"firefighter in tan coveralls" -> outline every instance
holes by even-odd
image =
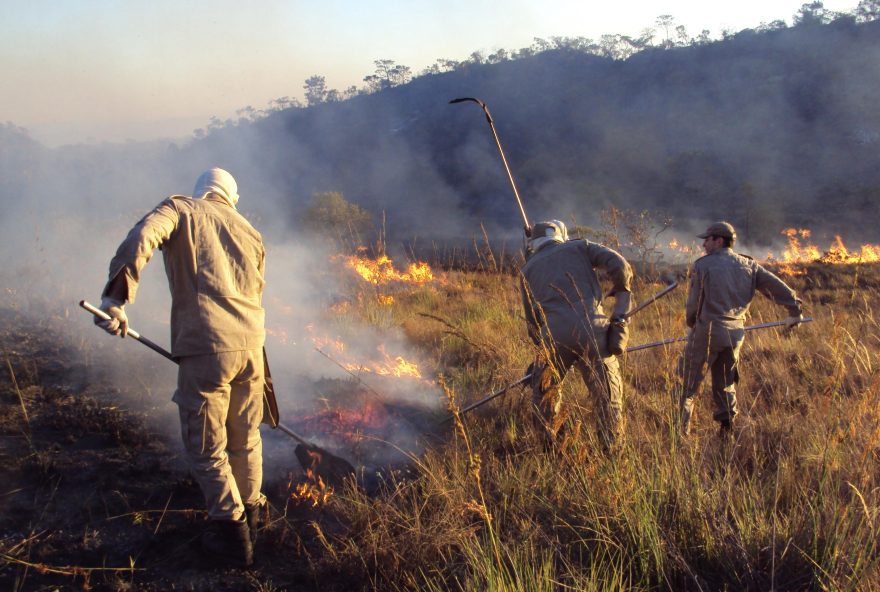
[[[735,386],[738,381],[738,359],[744,336],[744,320],[756,291],[762,293],[776,303],[786,307],[790,316],[786,320],[786,328],[792,328],[802,321],[802,305],[794,291],[775,275],[764,268],[750,257],[736,253],[732,249],[737,236],[732,225],[726,222],[716,222],[700,235],[706,255],[697,260],[692,267],[686,306],[686,321],[690,331],[679,369],[682,385],[680,400],[681,430],[683,435],[689,435],[695,397],[699,389],[707,364],[711,372],[715,422],[719,422],[722,435],[731,433],[732,423],[738,412]]]
[[[103,292],[101,308],[113,319],[95,322],[111,334],[125,336],[128,324],[124,304],[134,303],[141,272],[158,246],[162,250],[172,298],[171,321],[171,352],[179,361],[178,386],[172,399],[178,404],[185,455],[206,499],[209,521],[202,537],[202,549],[209,558],[241,566],[252,564],[256,523],[266,500],[262,493],[262,445],[259,427],[263,412],[264,362],[262,349],[265,337],[263,299],[265,252],[261,236],[237,210],[238,193],[235,179],[226,171],[215,167],[200,175],[192,197],[176,195],[163,201],[134,226],[118,249],[110,264],[109,280]]]
[[[600,437],[604,449],[610,449],[622,436],[622,414],[623,392],[618,360],[608,350],[607,335],[610,321],[601,306],[602,290],[594,268],[603,268],[611,278],[616,299],[612,319],[617,330],[626,331],[623,317],[630,308],[632,272],[624,257],[612,249],[584,240],[567,240],[567,231],[564,224],[556,220],[533,224],[528,242],[527,261],[521,270],[522,297],[530,337],[539,349],[538,359],[532,367],[532,398],[543,430],[552,442],[557,439],[565,419],[562,413],[561,384],[571,366],[577,366],[596,404]]]

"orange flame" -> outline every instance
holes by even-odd
[[[317,350],[331,358],[338,364],[348,371],[354,373],[371,373],[382,376],[391,376],[401,378],[412,378],[421,379],[422,375],[417,364],[411,362],[400,356],[392,356],[386,350],[384,344],[377,345],[376,350],[380,355],[379,359],[374,359],[363,362],[347,359],[347,345],[338,338],[312,335],[311,338]],[[310,332],[313,328],[310,324],[305,329]]]
[[[809,239],[811,234],[810,229],[801,229],[789,228],[782,231],[782,234],[786,236],[788,241],[788,247],[783,251],[781,259],[784,263],[803,263],[816,261],[820,259],[821,254],[818,248],[814,245],[801,243],[801,239]]]
[[[357,273],[364,280],[375,285],[383,284],[395,281],[419,285],[432,281],[434,277],[430,266],[425,262],[410,263],[405,272],[399,272],[394,266],[392,261],[388,256],[383,254],[375,259],[353,255],[344,257],[346,265]],[[367,248],[359,246],[358,251],[364,252]]]
[[[836,235],[834,242],[829,249],[819,261],[823,263],[834,264],[863,263],[875,263],[880,261],[880,245],[863,244],[858,252],[849,252],[839,235]]]
[[[382,375],[392,375],[398,377],[402,377],[406,376],[416,378],[421,378],[422,376],[417,365],[406,360],[400,356],[396,356],[392,362],[391,358],[385,350],[384,345],[379,345],[377,349],[382,354],[385,365],[384,368],[376,368],[376,373]]]
[[[788,245],[778,260],[780,273],[788,275],[803,275],[807,273],[803,266],[812,263],[820,263],[829,265],[875,263],[880,261],[880,245],[863,244],[859,250],[851,252],[845,245],[841,237],[837,234],[834,241],[828,249],[823,251],[817,246],[809,242],[811,231],[806,229],[787,228],[781,232],[787,237]],[[772,254],[768,254],[767,262],[775,263],[776,259]]]
[[[393,359],[386,351],[384,345],[378,345],[377,350],[382,356],[382,360],[373,360],[363,363],[356,362],[352,363],[341,362],[341,365],[351,372],[360,372],[371,373],[382,376],[392,376],[400,378],[404,377],[415,378],[422,378],[421,372],[416,364],[408,361],[401,356],[395,356]]]
[[[320,475],[315,475],[311,469],[306,469],[306,476],[308,480],[297,484],[291,494],[291,499],[298,503],[310,503],[313,508],[325,505],[333,494],[333,488],[327,485],[323,480]]]
[[[332,338],[324,336],[310,336],[316,348],[320,350],[332,350],[338,354],[342,354],[345,352],[346,346],[344,342],[337,338]],[[311,330],[311,326],[309,326],[305,329]]]
[[[690,255],[696,252],[696,246],[693,244],[686,244],[680,243],[676,237],[673,237],[667,245],[667,248],[677,254]]]

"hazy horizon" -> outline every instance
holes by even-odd
[[[325,76],[328,88],[363,87],[363,78],[374,71],[373,60],[388,59],[410,67],[414,76],[441,58],[463,61],[476,51],[516,50],[531,45],[535,38],[570,37],[598,38],[605,33],[638,36],[644,29],[655,28],[658,15],[669,14],[694,37],[706,28],[715,39],[725,30],[736,31],[780,19],[789,24],[803,1],[748,2],[715,7],[690,0],[674,0],[661,5],[641,0],[618,12],[598,4],[558,0],[540,4],[518,0],[499,10],[490,2],[407,3],[391,0],[368,6],[342,0],[312,5],[271,0],[245,6],[230,2],[195,2],[184,5],[161,0],[146,7],[120,6],[108,0],[85,0],[62,5],[42,0],[6,8],[6,18],[0,25],[0,61],[7,80],[0,93],[5,109],[2,120],[23,128],[38,142],[53,148],[64,144],[186,139],[212,119],[237,119],[236,111],[249,107],[264,109],[281,97],[303,98],[303,82],[312,75]],[[851,11],[857,3],[853,0],[834,0],[823,3],[829,11]]]

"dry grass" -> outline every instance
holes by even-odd
[[[612,457],[600,452],[591,401],[576,373],[565,382],[565,398],[570,409],[568,437],[558,449],[547,450],[532,425],[527,393],[517,388],[454,422],[414,464],[414,472],[391,473],[378,495],[351,487],[337,490],[326,508],[278,517],[260,545],[265,564],[247,575],[186,571],[199,520],[179,513],[200,503],[194,484],[171,485],[180,474],[165,464],[169,455],[116,408],[85,397],[86,386],[41,387],[78,374],[73,364],[37,365],[36,358],[67,360],[71,355],[61,350],[29,358],[43,346],[24,347],[23,341],[36,339],[6,319],[3,333],[21,352],[6,351],[0,401],[5,410],[7,470],[19,465],[27,479],[5,491],[34,522],[0,540],[0,566],[15,589],[60,583],[70,589],[86,587],[82,572],[41,574],[48,567],[90,566],[97,589],[155,589],[239,589],[414,590],[880,590],[880,397],[878,393],[880,268],[812,268],[807,276],[793,280],[815,321],[788,335],[774,329],[750,333],[743,352],[739,402],[744,417],[734,443],[718,439],[707,392],[698,399],[693,436],[686,444],[674,437],[672,395],[680,344],[633,353],[621,361],[626,388],[627,443]],[[486,269],[470,272],[450,271],[428,285],[395,291],[393,305],[380,304],[375,286],[350,282],[351,303],[337,323],[401,329],[435,366],[453,411],[522,376],[535,353],[526,335],[516,277]],[[683,287],[637,315],[631,340],[634,345],[684,333]],[[758,296],[751,321],[779,319],[785,312]],[[99,571],[124,569],[117,547],[146,571],[124,575]],[[641,280],[635,285],[637,302],[658,291],[660,284]],[[62,504],[55,493],[77,484]],[[89,393],[111,389],[86,380]],[[99,465],[113,470],[105,474],[90,473]],[[168,547],[171,559],[155,549]],[[17,524],[10,512],[3,523]],[[101,532],[103,546],[91,540]],[[58,447],[57,434],[69,440]]]
[[[879,590],[878,535],[880,524],[880,401],[877,388],[880,327],[873,311],[880,303],[880,269],[867,268],[813,269],[808,277],[794,280],[815,320],[788,336],[774,329],[750,333],[743,351],[739,403],[744,415],[733,444],[717,439],[707,392],[699,398],[694,437],[681,443],[671,428],[676,364],[680,345],[632,353],[622,363],[626,387],[627,444],[612,458],[600,453],[589,400],[576,374],[566,381],[565,397],[571,408],[569,437],[558,450],[546,451],[531,426],[525,394],[515,390],[457,422],[447,441],[417,460],[418,478],[391,483],[386,494],[373,498],[351,489],[333,502],[345,529],[330,541],[339,565],[357,564],[365,581],[381,589],[548,590],[690,589],[695,590]],[[388,316],[439,363],[452,405],[461,406],[522,375],[534,352],[526,337],[516,279],[505,274],[449,272],[441,281],[397,297]],[[683,333],[683,288],[639,314],[630,343],[637,344]],[[752,322],[775,320],[786,313],[759,296],[753,306]],[[637,301],[657,291],[660,284],[637,283]],[[376,318],[369,298],[354,313],[365,319]]]

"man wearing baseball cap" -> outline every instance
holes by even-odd
[[[690,331],[679,369],[683,385],[680,398],[680,426],[683,436],[689,434],[694,401],[708,365],[711,374],[714,410],[713,419],[719,423],[721,435],[729,434],[737,413],[736,386],[739,377],[738,368],[739,353],[744,339],[744,321],[756,290],[788,310],[786,328],[792,328],[802,321],[802,304],[793,290],[778,277],[763,267],[752,258],[732,251],[737,237],[734,227],[729,222],[721,221],[712,224],[698,237],[704,239],[703,245],[706,255],[697,260],[692,267],[686,307],[686,321]]]

